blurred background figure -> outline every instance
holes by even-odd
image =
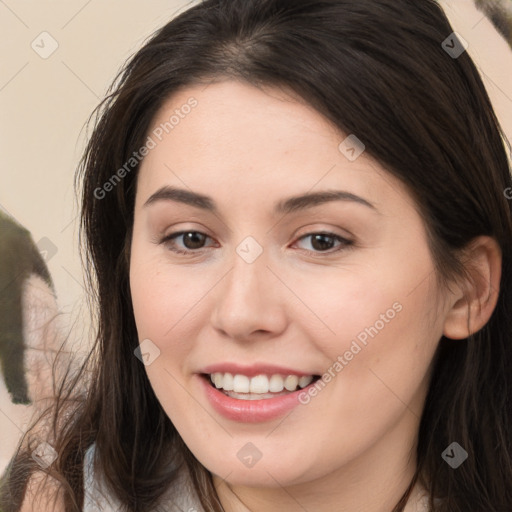
[[[512,2],[509,0],[476,0],[476,6],[485,13],[497,29],[512,47]]]
[[[2,433],[0,447],[0,474],[5,470],[29,418],[53,396],[53,384],[52,367],[57,353],[63,341],[60,337],[57,325],[58,309],[52,280],[44,259],[45,255],[44,241],[39,248],[32,239],[30,232],[6,214],[0,211],[0,409],[2,413]],[[56,377],[60,374],[57,367]]]

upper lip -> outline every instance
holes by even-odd
[[[225,362],[226,363],[221,363],[209,365],[201,369],[198,373],[208,374],[219,373],[227,373],[244,375],[250,377],[258,375],[273,375],[277,374],[286,375],[294,375],[301,376],[316,375],[308,371],[303,371],[266,363],[247,365]]]

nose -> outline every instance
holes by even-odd
[[[214,306],[211,321],[213,326],[222,336],[241,341],[248,341],[264,337],[273,338],[279,336],[286,328],[287,322],[286,309],[287,288],[277,276],[277,272],[270,267],[265,249],[261,254],[253,261],[248,260],[236,253],[230,261],[232,267],[216,287],[216,293],[214,297]]]

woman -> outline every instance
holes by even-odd
[[[160,30],[129,62],[101,109],[78,175],[82,185],[82,223],[93,291],[98,302],[99,326],[96,346],[82,373],[89,393],[77,393],[74,379],[62,389],[51,426],[29,435],[13,464],[3,495],[5,510],[28,510],[37,499],[38,510],[86,510],[323,511],[333,510],[471,512],[512,511],[511,243],[510,170],[500,128],[477,71],[436,1],[374,0],[352,1],[210,0],[189,9]]]

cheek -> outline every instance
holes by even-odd
[[[291,275],[287,278],[295,283],[294,290],[299,297],[305,297],[304,301],[314,314],[299,315],[292,321],[301,323],[304,331],[309,333],[309,338],[322,346],[322,352],[330,355],[332,360],[352,347],[353,342],[357,342],[362,349],[375,345],[375,353],[380,346],[384,350],[394,351],[405,345],[410,348],[418,346],[422,337],[429,334],[428,312],[433,309],[433,294],[430,288],[433,276],[430,260],[426,257],[405,265],[396,260],[387,262],[384,258],[380,258],[379,263],[359,264],[353,267],[300,278]]]
[[[180,330],[189,322],[195,306],[208,288],[199,269],[180,269],[167,263],[157,251],[145,249],[142,243],[134,242],[132,246],[132,252],[130,268],[130,286],[135,319],[140,338],[146,337],[161,340],[173,337],[173,331]]]
[[[185,389],[191,385],[186,378],[190,371],[190,354],[195,350],[195,343],[205,319],[197,319],[202,305],[201,300],[218,279],[209,272],[191,266],[186,268],[168,264],[166,260],[160,255],[155,256],[156,251],[149,251],[141,242],[133,241],[130,270],[130,284],[134,314],[139,340],[148,339],[158,347],[159,355],[151,364],[145,367],[149,379],[157,397],[172,421],[178,424],[188,416],[183,414],[183,410],[194,411],[197,405]],[[201,416],[200,412],[194,416],[197,422]]]
[[[179,337],[179,333],[187,326],[190,304],[197,301],[192,289],[183,285],[182,279],[172,279],[177,274],[163,271],[162,264],[147,256],[150,252],[140,248],[135,241],[132,247],[130,271],[130,284],[133,307],[139,342],[148,339],[158,348],[159,354],[152,363],[144,367],[157,399],[173,422],[183,416],[182,411],[195,407],[189,394],[184,391],[184,384],[181,369],[191,346],[186,340]]]
[[[308,290],[308,304],[317,308],[318,315],[328,327],[320,331],[302,324],[329,362],[325,370],[326,393],[333,393],[333,417],[339,416],[354,422],[349,429],[357,430],[360,419],[366,417],[372,426],[382,411],[381,422],[386,422],[412,399],[422,384],[442,332],[441,322],[433,323],[430,314],[434,307],[434,275],[429,253],[416,251],[415,258],[408,261],[398,261],[396,257],[380,258],[379,263],[339,273],[339,280],[333,273],[328,280],[311,281]]]

